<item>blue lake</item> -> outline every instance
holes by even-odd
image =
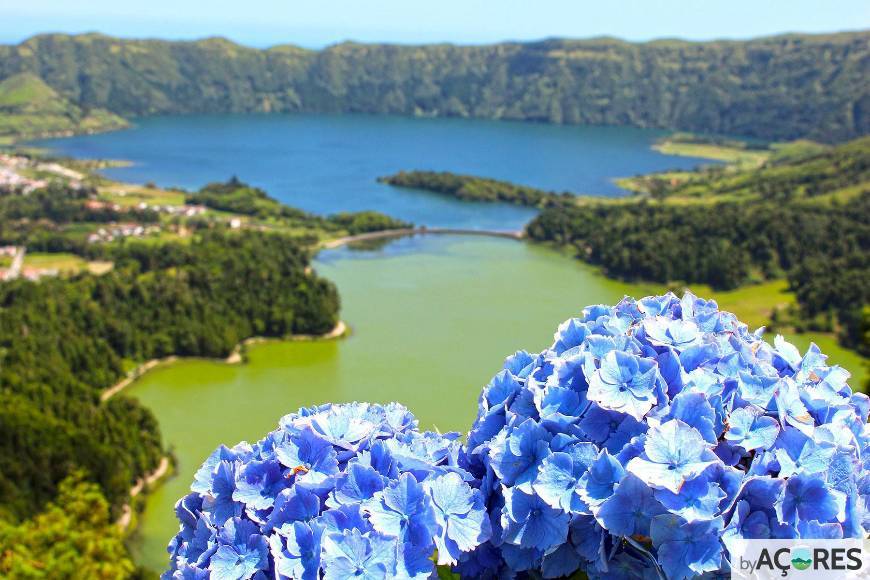
[[[423,169],[451,171],[501,179],[550,190],[609,196],[625,195],[612,179],[665,169],[694,167],[704,160],[664,155],[649,148],[662,132],[620,127],[582,127],[485,120],[411,118],[359,115],[215,115],[140,119],[131,130],[38,142],[61,154],[79,158],[125,159],[134,163],[129,167],[105,169],[105,175],[119,180],[196,189],[208,182],[225,180],[234,175],[265,190],[287,204],[320,214],[373,209],[423,226],[519,230],[536,213],[532,209],[500,204],[469,204],[422,192],[396,189],[376,182],[377,177],[403,170]]]

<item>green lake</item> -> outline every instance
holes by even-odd
[[[591,303],[614,303],[626,294],[638,296],[662,290],[653,285],[630,285],[606,279],[591,268],[551,249],[515,241],[474,236],[421,236],[393,241],[377,251],[362,251],[345,248],[322,252],[315,263],[316,271],[337,283],[343,300],[342,317],[352,327],[352,335],[342,340],[313,342],[270,342],[251,347],[248,364],[235,365],[199,360],[181,361],[150,371],[121,395],[137,397],[157,415],[165,441],[178,457],[178,473],[149,496],[138,530],[130,542],[138,562],[158,572],[166,565],[165,547],[177,528],[172,505],[186,493],[196,468],[217,445],[256,440],[276,427],[280,417],[303,406],[341,401],[402,402],[416,414],[423,428],[466,431],[474,417],[479,389],[499,370],[504,357],[519,349],[538,351],[548,346],[557,325]],[[753,308],[750,291],[717,295],[723,308],[745,312],[747,321],[764,320]],[[829,337],[818,338],[822,349],[855,373],[858,358],[837,348]],[[796,341],[803,349],[812,337],[800,336]],[[781,292],[781,288],[767,287],[765,293]]]

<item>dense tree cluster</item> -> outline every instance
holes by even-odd
[[[265,191],[242,182],[234,176],[226,182],[219,182],[208,184],[198,191],[187,195],[186,202],[192,204],[201,204],[213,209],[265,219],[272,218],[304,219],[310,217],[301,210],[284,205],[270,197]]]
[[[867,185],[870,140],[864,139],[817,155],[743,172],[724,172],[716,179],[706,174],[662,191],[663,201],[640,200],[624,203],[591,203],[545,210],[526,228],[531,239],[575,246],[580,258],[603,267],[607,274],[625,279],[708,284],[716,288],[731,289],[761,278],[788,277],[805,323],[822,320],[826,331],[839,328],[844,344],[868,353],[868,319],[866,307],[870,301],[870,190]],[[700,198],[696,201],[686,201],[687,191]],[[735,200],[735,191],[745,193]]]
[[[557,123],[625,125],[780,139],[803,137],[826,141],[840,141],[870,133],[870,118],[866,82],[867,32],[826,35],[788,35],[745,41],[684,42],[671,40],[636,44],[605,38],[581,41],[557,39],[531,43],[504,43],[485,46],[404,46],[345,43],[314,51],[286,45],[260,51],[217,38],[193,42],[127,40],[98,35],[40,35],[17,45],[0,46],[0,79],[24,72],[35,74],[60,95],[82,109],[102,108],[121,115],[270,111],[353,112],[519,119]]]
[[[831,330],[835,322],[839,322],[841,341],[854,348],[865,357],[870,357],[870,254],[866,245],[863,250],[832,258],[816,254],[804,260],[789,273],[789,281],[796,294],[805,323],[810,328],[817,327],[823,330]],[[866,226],[868,213],[863,218]]]
[[[379,181],[398,187],[420,189],[450,196],[461,200],[491,202],[504,202],[527,206],[540,207],[558,205],[564,202],[569,202],[574,197],[568,193],[558,194],[527,186],[519,185],[504,181],[448,172],[422,171],[401,171],[396,174],[380,178]]]
[[[582,258],[604,267],[608,274],[629,280],[678,281],[709,284],[719,289],[731,289],[747,283],[758,274],[766,278],[778,277],[815,255],[828,259],[848,256],[870,248],[870,228],[867,224],[870,196],[870,192],[860,197],[860,207],[779,206],[769,203],[739,203],[731,202],[682,206],[643,202],[624,204],[593,204],[545,211],[528,226],[528,233],[533,239],[576,245]],[[837,230],[835,237],[819,234]]]
[[[411,228],[413,224],[386,215],[376,211],[361,211],[359,212],[342,212],[328,216],[327,221],[334,226],[347,231],[351,235],[356,235],[371,232],[395,229]]]
[[[265,191],[242,182],[233,176],[229,181],[208,184],[197,192],[189,194],[186,199],[188,203],[204,205],[213,209],[254,217],[263,220],[279,220],[290,225],[313,227],[329,232],[345,231],[352,235],[374,231],[411,227],[412,224],[396,219],[375,211],[345,212],[325,217],[313,215],[281,203],[268,195]]]
[[[256,232],[233,233],[211,230],[189,244],[155,245],[137,242],[110,248],[115,268],[104,276],[81,275],[70,279],[50,279],[35,283],[19,279],[0,285],[0,511],[14,517],[27,516],[56,495],[58,483],[76,469],[84,469],[115,507],[126,497],[131,482],[157,465],[162,452],[158,427],[151,413],[132,399],[117,396],[101,404],[100,393],[123,376],[124,361],[138,361],[170,355],[224,357],[240,340],[253,335],[280,336],[291,333],[322,334],[336,324],[339,302],[334,285],[307,271],[308,251],[286,236]]]
[[[103,223],[118,221],[133,221],[143,223],[156,223],[159,219],[159,214],[153,210],[136,208],[116,208],[109,204],[99,203],[95,205],[88,204],[96,197],[96,189],[88,187],[72,187],[64,183],[55,181],[43,188],[35,190],[25,195],[14,192],[5,192],[0,189],[0,232],[10,227],[20,225],[15,222],[23,221],[46,220],[58,224],[78,223],[82,222]]]
[[[33,518],[19,523],[0,518],[0,576],[10,579],[56,578],[87,578],[110,580],[129,577],[135,573],[135,569],[124,544],[122,534],[111,517],[110,507],[97,485],[86,481],[81,472],[75,472],[60,484],[58,498]]]

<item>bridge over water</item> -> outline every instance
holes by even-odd
[[[524,236],[523,231],[514,231],[492,230],[447,228],[433,228],[422,227],[418,228],[408,228],[385,230],[344,237],[325,242],[320,246],[325,249],[333,249],[348,244],[361,241],[417,235],[440,234],[463,235],[473,235],[514,239],[521,240]]]

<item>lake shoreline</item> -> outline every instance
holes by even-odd
[[[324,334],[318,335],[302,334],[290,335],[282,338],[262,337],[250,337],[240,342],[226,358],[180,357],[175,355],[158,359],[152,359],[136,367],[123,379],[101,393],[101,402],[104,402],[125,389],[154,368],[180,360],[210,360],[231,365],[244,363],[243,349],[249,345],[260,344],[272,341],[301,342],[326,341],[339,339],[350,334],[350,328],[343,320],[339,320],[333,329]],[[156,468],[142,477],[130,488],[128,501],[122,506],[122,512],[115,524],[129,536],[135,534],[139,519],[134,520],[134,503],[137,497],[144,497],[168,478],[172,476],[172,462],[169,455],[164,455]]]
[[[156,468],[151,472],[146,474],[141,478],[130,488],[129,495],[130,500],[123,505],[121,515],[115,523],[125,532],[132,533],[136,528],[131,529],[130,525],[133,520],[133,503],[136,497],[140,495],[143,491],[147,492],[153,486],[170,475],[170,470],[172,463],[168,455],[164,455]]]
[[[245,346],[271,341],[284,341],[291,342],[335,340],[349,334],[349,327],[343,320],[339,320],[333,329],[326,333],[321,335],[299,334],[289,335],[285,337],[250,337],[238,343],[231,353],[225,358],[191,357],[182,357],[175,355],[149,360],[139,365],[129,372],[127,376],[111,387],[104,390],[100,396],[101,402],[105,402],[125,389],[148,372],[156,367],[182,360],[208,360],[232,365],[241,363],[245,360],[242,353]]]
[[[347,288],[339,281],[344,279],[327,267],[326,277],[334,281],[341,292],[343,308],[359,333],[358,340],[348,341],[334,347],[329,345],[305,345],[300,347],[305,353],[303,364],[291,359],[282,364],[269,366],[267,359],[292,351],[294,346],[287,349],[275,343],[331,339],[348,333],[346,327],[340,331],[334,330],[322,336],[251,337],[238,343],[226,359],[204,359],[199,357],[167,357],[142,363],[116,384],[104,391],[101,398],[104,402],[135,382],[138,384],[130,396],[137,396],[145,406],[154,411],[167,440],[173,443],[170,447],[178,449],[172,453],[177,460],[176,468],[138,494],[134,502],[132,492],[128,500],[132,513],[125,525],[128,527],[128,543],[132,547],[137,563],[147,563],[152,569],[164,566],[165,546],[171,532],[177,531],[177,522],[161,526],[162,514],[170,514],[174,500],[186,493],[191,469],[197,467],[213,447],[200,449],[190,441],[213,437],[216,426],[196,423],[196,419],[185,417],[177,420],[182,422],[183,430],[173,424],[173,412],[194,407],[197,381],[207,382],[197,374],[232,375],[221,385],[209,384],[209,398],[213,392],[215,400],[233,402],[232,412],[238,412],[239,394],[244,392],[245,402],[257,411],[246,414],[245,422],[257,425],[257,430],[251,429],[250,432],[259,432],[272,426],[247,417],[273,415],[276,408],[294,409],[298,406],[319,403],[334,398],[335,400],[377,399],[388,400],[419,401],[413,408],[420,410],[424,422],[431,418],[430,424],[448,428],[458,426],[449,422],[456,413],[454,409],[445,419],[434,410],[448,401],[447,408],[461,409],[461,393],[443,393],[442,389],[422,389],[422,393],[412,393],[406,385],[394,386],[388,372],[385,377],[378,374],[383,370],[374,362],[386,352],[388,360],[400,362],[404,369],[428,367],[434,363],[430,360],[416,360],[408,351],[423,351],[448,354],[462,362],[451,363],[451,371],[457,372],[445,380],[445,385],[475,385],[465,390],[475,392],[482,379],[466,379],[466,367],[477,372],[477,361],[463,359],[466,349],[452,347],[444,352],[445,344],[455,344],[456,336],[442,343],[431,339],[429,343],[412,333],[406,336],[403,327],[436,328],[445,334],[459,335],[461,340],[488,346],[499,342],[501,335],[510,336],[514,328],[498,327],[492,334],[476,332],[483,324],[501,324],[504,312],[526,312],[531,307],[523,301],[519,308],[500,308],[502,315],[480,318],[477,324],[465,321],[439,326],[443,321],[441,315],[423,319],[431,324],[412,324],[420,312],[429,310],[428,302],[407,309],[401,299],[378,302],[378,297],[385,293],[413,301],[414,297],[401,291],[409,284],[415,284],[414,276],[409,273],[416,272],[423,279],[428,275],[427,268],[419,268],[420,263],[436,265],[444,254],[424,251],[402,262],[406,268],[418,267],[419,270],[405,270],[385,287],[378,276],[370,276],[358,283],[358,291],[365,295],[366,304],[380,304],[380,312],[394,313],[386,317],[367,322],[369,310],[377,310],[374,306],[353,308],[353,285]],[[358,177],[355,174],[353,181],[339,173],[336,182],[342,184],[342,177],[354,186],[345,186],[342,191],[353,189],[354,199],[370,199],[372,203],[394,202],[397,215],[390,209],[384,210],[397,217],[405,217],[400,213],[424,206],[425,211],[419,217],[407,217],[406,221],[440,226],[445,224],[457,229],[420,227],[333,238],[308,246],[311,253],[316,254],[322,250],[335,249],[360,241],[404,239],[389,242],[403,249],[406,243],[412,247],[426,239],[425,233],[481,236],[478,240],[459,240],[457,248],[481,246],[488,250],[486,257],[473,253],[469,256],[462,255],[463,264],[450,267],[445,273],[466,281],[464,287],[474,299],[480,299],[479,310],[493,304],[493,294],[503,301],[494,303],[517,305],[509,299],[510,292],[496,292],[497,288],[511,288],[522,282],[507,273],[513,270],[515,260],[523,258],[527,250],[520,248],[527,245],[529,252],[537,254],[536,246],[554,251],[589,270],[589,276],[581,272],[578,276],[564,266],[568,263],[556,264],[550,270],[547,265],[549,258],[544,258],[541,268],[550,275],[536,277],[539,280],[563,280],[574,275],[581,283],[566,294],[552,294],[550,298],[539,298],[543,290],[539,287],[527,288],[526,296],[536,296],[535,303],[582,305],[591,303],[610,303],[627,293],[636,297],[660,292],[667,285],[632,283],[608,275],[601,269],[579,258],[565,246],[555,247],[535,240],[535,244],[497,244],[496,237],[526,241],[522,236],[529,218],[520,220],[517,213],[508,213],[506,218],[496,215],[502,206],[510,206],[510,204],[492,203],[485,211],[479,203],[459,200],[454,209],[453,200],[438,200],[435,196],[419,190],[418,192],[389,193],[389,198],[378,197],[382,192],[370,185],[361,185],[356,191]],[[476,276],[463,277],[477,258],[479,268],[481,264],[490,264],[497,256],[510,259],[484,270],[491,282],[489,285]],[[761,288],[746,288],[728,295],[730,299],[725,301],[733,311],[736,303],[746,302],[748,295],[758,294]],[[221,442],[231,442],[251,437],[249,432],[236,432],[241,429],[221,426]],[[567,316],[554,306],[551,311],[544,308],[526,324],[543,320],[563,320]],[[513,342],[505,343],[503,351],[490,352],[480,359],[497,361],[513,348],[525,343],[516,338]],[[430,303],[446,296],[461,295],[460,289],[455,286],[432,286],[441,290],[431,294]],[[292,181],[263,185],[270,190],[285,191],[296,187],[305,192],[309,186],[301,187]],[[298,381],[312,392],[304,397],[289,392],[294,390],[288,377],[302,377]],[[164,176],[141,173],[138,181],[153,179],[158,183],[173,183],[182,180]],[[164,363],[176,363],[149,378],[138,382],[147,372]],[[113,175],[100,172],[106,179],[129,182],[130,173]],[[468,171],[484,174],[501,175],[488,167],[484,162],[479,170],[475,166]],[[522,171],[504,178],[519,183],[532,180],[525,178]],[[342,197],[329,198],[329,210],[344,206]],[[426,381],[431,379],[412,372],[410,383],[429,384]],[[196,364],[196,359],[238,365],[231,369],[223,365]],[[493,246],[512,246],[517,252],[494,252],[491,256],[488,251],[499,249]],[[193,182],[200,184],[210,178],[207,172],[197,173]],[[475,287],[493,287],[484,298],[475,294]],[[300,199],[280,198],[280,202],[296,207]],[[263,364],[270,374],[258,374],[250,371]],[[185,368],[190,360],[195,369],[191,376],[185,376]],[[633,170],[615,170],[611,175],[629,175]],[[371,373],[371,385],[365,379],[368,375],[357,370],[363,368]],[[326,351],[321,358],[309,357],[309,353]],[[431,161],[434,166],[453,167],[443,162]],[[409,163],[401,157],[395,163],[397,167]],[[534,336],[534,332],[524,328],[522,336]],[[389,318],[402,323],[391,329]],[[335,397],[321,398],[322,393],[338,393]],[[233,384],[245,383],[245,389],[233,389]],[[403,336],[405,341],[391,342],[392,337]],[[192,387],[188,389],[172,389],[175,384]],[[514,231],[495,232],[498,227],[506,227]],[[331,362],[340,355],[344,365]],[[462,308],[462,305],[450,304],[445,309]],[[588,294],[588,288],[592,288],[593,296],[580,300]],[[149,506],[146,511],[139,511],[145,501]],[[418,349],[409,348],[407,345],[421,343]],[[316,203],[305,210],[318,211]],[[753,307],[741,304],[744,310],[750,311]],[[294,368],[294,374],[287,374],[286,368]],[[481,230],[464,229],[470,226],[483,228]],[[263,355],[253,354],[263,347]],[[757,305],[754,314],[761,318]],[[356,252],[339,252],[342,256]],[[119,156],[137,159],[129,154]],[[147,159],[140,167],[148,167]],[[812,334],[806,335],[807,341],[813,338]],[[477,340],[471,340],[468,336],[477,336]],[[377,267],[369,271],[381,272]],[[388,258],[392,252],[383,252]],[[429,281],[437,285],[440,280]],[[387,327],[391,332],[381,332]],[[307,122],[305,119],[297,119],[299,122]],[[133,131],[123,131],[119,133],[133,133]],[[397,252],[400,260],[403,252]],[[769,319],[766,311],[762,315]],[[551,333],[552,328],[543,329]],[[484,236],[494,236],[488,240]]]

